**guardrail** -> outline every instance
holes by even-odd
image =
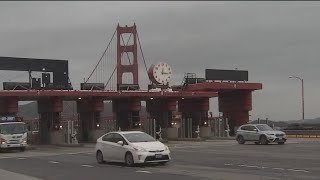
[[[320,130],[284,130],[284,131],[287,135],[288,138],[320,138]]]

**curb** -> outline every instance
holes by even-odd
[[[79,144],[81,143],[77,144],[53,144],[54,146],[65,147],[84,147],[84,144]]]
[[[167,142],[174,141],[188,141],[197,142],[206,141],[206,139],[191,138],[176,138],[174,139],[168,139]]]
[[[26,150],[35,150],[36,148],[36,147],[32,145],[28,145],[27,147],[26,145]]]

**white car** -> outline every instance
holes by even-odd
[[[156,163],[165,164],[171,160],[169,148],[149,135],[143,132],[139,131],[119,131],[117,132],[111,132],[104,135],[97,139],[95,150],[96,154],[96,158],[98,163],[111,162],[124,162],[128,166],[133,166],[134,164],[149,163]]]

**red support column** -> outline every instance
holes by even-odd
[[[252,91],[244,90],[237,90],[233,91],[225,91],[219,92],[219,99],[218,97],[219,105],[219,111],[223,113],[223,117],[228,119],[230,129],[230,133],[232,136],[235,132],[235,128],[236,128],[248,122],[249,118],[249,113],[252,109]]]
[[[150,115],[152,119],[156,119],[157,125],[162,127],[163,128],[169,127],[171,126],[172,118],[172,112],[177,110],[176,109],[177,103],[175,98],[166,98],[156,99],[156,98],[151,100],[151,99],[146,101],[146,105],[147,111]]]
[[[82,99],[77,101],[77,112],[79,113],[80,121],[80,141],[87,142],[95,142],[97,137],[97,136],[102,135],[100,131],[97,130],[99,130],[101,126],[101,121],[100,123],[101,117],[101,113],[104,109],[104,102],[103,98],[95,97],[91,99]]]
[[[51,137],[49,133],[60,129],[61,112],[63,111],[63,104],[62,99],[61,99],[57,97],[52,97],[54,98],[42,99],[38,100],[38,112],[40,115],[39,123],[40,125],[39,131],[40,135],[41,143],[44,144],[52,143],[54,141]]]
[[[0,114],[7,115],[15,116],[18,111],[18,98],[14,97],[10,97],[10,98],[1,99],[0,102]]]
[[[139,129],[141,104],[141,100],[138,98],[132,97],[134,98],[127,98],[117,99],[112,101],[112,106],[113,112],[116,118],[117,128],[121,127],[121,131],[122,130]]]
[[[208,118],[207,116],[209,108],[209,98],[193,98],[191,99],[183,99],[178,102],[178,111],[183,113],[182,114],[182,121],[184,122],[180,123],[185,125],[181,128],[185,128],[184,129],[185,134],[183,135],[187,138],[191,138],[189,135],[192,134],[192,138],[194,138],[198,135],[194,132],[197,130],[197,126],[204,126],[204,122],[206,122]],[[190,127],[190,119],[192,122],[192,127]]]

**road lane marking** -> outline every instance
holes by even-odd
[[[93,168],[95,166],[89,165],[80,165],[83,167]]]
[[[281,168],[273,168],[271,169],[278,170],[282,170],[283,171],[285,169]]]
[[[290,171],[301,172],[310,172],[306,170],[293,169],[286,169]]]
[[[59,164],[61,162],[53,161],[49,161],[49,163],[55,164]]]
[[[135,171],[138,173],[151,173],[153,172],[147,171]]]
[[[6,159],[11,158],[13,157],[0,157],[0,159]]]
[[[16,158],[19,160],[23,160],[27,158],[19,157],[21,158]]]
[[[270,168],[274,170],[279,170],[283,171],[285,170],[297,172],[305,172],[305,173],[309,172],[308,170],[296,169],[288,169],[275,167],[275,168],[260,166],[249,165],[243,164],[239,164],[241,165],[236,165],[240,167],[254,168],[258,168],[265,169]],[[223,165],[227,166],[231,166],[234,164],[226,163]]]
[[[261,168],[258,166],[253,166],[249,165],[246,167],[251,168]]]

